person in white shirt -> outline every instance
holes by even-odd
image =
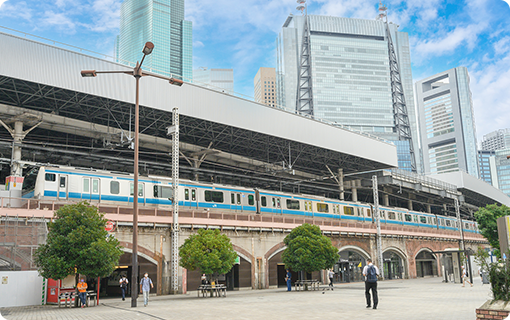
[[[473,284],[468,280],[467,273],[464,266],[462,266],[462,274],[463,284],[462,286],[464,287],[466,282],[471,285],[472,288]]]
[[[329,286],[333,288],[333,281],[335,272],[334,274],[333,270],[329,270],[328,276],[329,278],[329,282],[330,280]]]
[[[378,303],[377,283],[377,279],[379,275],[379,269],[373,265],[371,259],[367,259],[367,264],[363,270],[363,276],[365,276],[365,293],[367,305],[366,307],[369,308],[371,307],[371,300],[370,289],[372,292],[373,302],[373,309],[377,309]]]
[[[122,293],[122,299],[124,302],[125,298],[125,294],[127,293],[128,285],[129,282],[125,275],[122,275],[119,281],[120,286]]]

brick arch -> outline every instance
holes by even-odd
[[[137,248],[137,252],[141,253],[156,261],[158,265],[162,262],[162,257],[158,254],[145,248],[138,245]],[[119,241],[121,246],[128,249],[131,253],[133,249],[133,244],[129,242]]]
[[[285,249],[286,245],[282,242],[280,242],[268,250],[264,256],[264,259],[267,261],[271,258],[276,254]]]
[[[254,260],[254,259],[253,255],[243,248],[233,244],[233,248],[240,256],[246,260],[251,264],[253,264]]]

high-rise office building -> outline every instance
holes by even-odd
[[[463,67],[458,67],[435,75],[417,82],[416,89],[421,136],[421,143],[423,155],[423,163],[426,174],[436,174],[462,170],[479,178],[478,157],[472,99],[469,87],[469,78],[467,69]]]
[[[492,185],[499,189],[507,195],[510,196],[510,161],[507,157],[510,153],[510,148],[507,148],[494,151],[495,155],[490,158],[491,172],[497,174],[493,174]]]
[[[480,174],[480,178],[486,182],[492,185],[493,183],[493,175],[491,169],[491,160],[495,155],[495,151],[491,150],[479,150],[478,153],[478,158]],[[496,173],[494,170],[494,179],[497,179]]]
[[[261,67],[258,71],[254,78],[254,98],[255,102],[256,102],[270,106],[276,106],[276,73],[274,68]]]
[[[201,67],[201,68],[193,70],[193,82],[198,85],[206,87],[217,91],[224,92],[230,94],[234,94],[234,78],[233,69],[209,69],[205,67]]]
[[[483,139],[481,143],[482,150],[497,150],[506,148],[510,148],[510,127],[505,129],[501,129],[487,134],[483,136]]]
[[[121,5],[120,34],[116,43],[116,56],[120,62],[135,62],[140,60],[143,55],[141,51],[148,40],[156,45],[153,52],[145,58],[143,67],[147,70],[165,75],[181,78],[185,81],[192,81],[192,22],[184,20],[184,0],[125,0]]]
[[[379,20],[367,20],[326,16],[310,15],[298,16],[290,15],[285,22],[277,39],[277,104],[283,106],[287,109],[299,110],[299,104],[303,97],[313,101],[313,116],[345,126],[353,130],[367,132],[396,143],[399,150],[399,167],[410,170],[412,162],[408,140],[401,141],[399,126],[397,125],[395,106],[392,95],[396,78],[400,81],[399,85],[407,110],[408,132],[412,142],[416,171],[421,172],[418,138],[418,130],[414,101],[408,33],[397,31],[397,25]],[[399,71],[398,77],[393,77],[395,69]],[[389,40],[393,48],[392,55]],[[309,91],[304,93],[303,87]]]

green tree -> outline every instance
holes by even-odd
[[[40,275],[45,278],[62,279],[72,274],[81,274],[91,277],[105,277],[110,275],[115,269],[120,257],[123,253],[118,240],[112,237],[108,237],[108,233],[105,229],[106,221],[103,214],[99,213],[97,208],[92,206],[85,202],[65,206],[55,211],[54,220],[48,224],[48,231],[47,242],[36,250],[35,261],[38,266]]]
[[[322,234],[318,226],[308,224],[304,224],[292,230],[290,234],[285,237],[284,242],[287,247],[282,254],[282,258],[287,268],[297,271],[305,271],[309,273],[330,268],[339,260],[338,250],[332,244],[330,239]]]
[[[229,272],[234,264],[238,254],[234,250],[230,239],[225,235],[220,234],[220,230],[211,230],[199,229],[198,233],[190,236],[179,249],[180,261],[180,265],[185,268],[192,271],[198,269],[209,276],[213,274],[224,274]]]
[[[500,248],[497,225],[497,219],[506,215],[510,215],[510,208],[504,205],[499,206],[495,204],[485,206],[481,207],[474,215],[481,233],[489,242],[492,247],[499,250]]]

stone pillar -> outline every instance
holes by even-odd
[[[352,187],[351,189],[352,193],[352,200],[353,202],[357,202],[358,200],[357,193],[357,189],[356,187]]]
[[[384,206],[389,206],[389,196],[388,194],[384,194],[383,197]]]
[[[409,210],[413,210],[413,204],[412,200],[408,200],[408,208]]]
[[[21,154],[22,150],[21,145],[23,139],[25,135],[25,132],[23,132],[23,122],[17,120],[14,125],[13,144],[14,142],[13,150],[11,170],[11,175],[21,177],[22,175],[22,166],[19,162],[21,161]]]
[[[427,213],[431,213],[431,206],[432,205],[428,204],[426,206]]]

